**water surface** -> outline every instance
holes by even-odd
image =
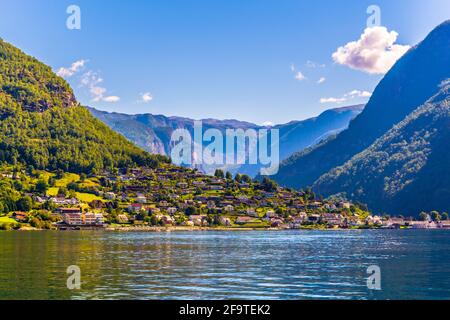
[[[450,231],[402,230],[369,230],[365,231],[344,231],[220,232],[124,233],[102,232],[0,232],[0,299],[450,299]],[[81,267],[82,290],[68,290],[66,284],[67,276],[66,271],[71,264]],[[381,291],[374,291],[367,288],[367,266],[378,265],[381,269]]]

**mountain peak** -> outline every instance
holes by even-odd
[[[0,39],[0,102],[5,101],[10,108],[19,107],[24,111],[35,112],[42,112],[54,107],[70,107],[78,104],[75,98],[72,90],[67,82],[53,73],[50,67],[40,62],[36,59],[24,53],[19,49],[8,43]]]
[[[284,163],[275,179],[281,184],[299,188],[312,185],[318,178],[330,170],[343,164],[370,145],[419,106],[425,103],[437,91],[439,86],[450,74],[450,22],[446,21],[436,28],[420,43],[410,50],[401,58],[397,62],[379,83],[364,110],[350,125],[348,130],[344,131],[335,138],[307,152],[295,155]]]

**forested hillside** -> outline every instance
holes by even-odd
[[[76,102],[72,91],[67,82],[54,74],[50,68],[0,39],[0,162],[6,162],[12,164],[21,164],[38,169],[55,170],[59,169],[72,172],[90,172],[108,168],[138,165],[156,165],[159,160],[167,160],[166,158],[153,156],[140,149],[96,119],[83,107]]]
[[[322,176],[314,185],[314,189],[321,194],[327,196],[337,193],[344,192],[349,198],[366,203],[374,211],[417,216],[422,211],[438,210],[443,211],[450,211],[450,148],[450,80],[443,87],[439,93],[384,135],[366,150],[356,156],[345,164]]]
[[[438,89],[439,84],[450,76],[450,21],[446,21],[430,33],[427,38],[403,56],[386,75],[377,87],[363,112],[350,124],[349,129],[342,132],[336,138],[307,151],[294,155],[283,163],[278,174],[275,178],[282,185],[299,188],[311,185],[321,176],[336,167],[342,165],[355,155],[361,152],[431,97]]]

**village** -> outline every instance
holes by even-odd
[[[25,172],[3,173],[3,178],[9,178],[23,183],[22,189],[30,189],[23,194],[30,202],[26,211],[16,210],[0,217],[0,229],[8,229],[5,225],[9,222],[11,229],[47,229],[70,230],[96,229],[117,230],[184,229],[188,228],[209,229],[349,229],[386,228],[391,229],[410,228],[423,229],[450,228],[450,222],[447,216],[440,220],[428,215],[419,221],[409,218],[371,215],[365,206],[340,199],[319,200],[311,190],[296,191],[279,187],[276,183],[266,178],[260,182],[252,180],[249,176],[239,174],[234,177],[229,173],[217,170],[214,176],[208,176],[196,170],[166,164],[156,168],[138,168],[113,172],[106,171],[94,176],[88,176],[64,173],[33,172],[33,179],[27,176]]]

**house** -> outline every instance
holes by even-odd
[[[376,216],[368,216],[365,221],[367,225],[374,225],[381,226],[383,222],[381,218],[382,217]]]
[[[206,216],[202,215],[193,215],[189,217],[189,221],[193,222],[195,226],[203,226],[204,224],[204,220],[206,220]]]
[[[402,226],[405,226],[405,220],[401,218],[390,218],[389,220],[383,221],[382,226],[386,228],[397,229],[398,229]]]
[[[224,211],[228,213],[230,213],[234,211],[234,207],[231,205],[227,205],[224,207]]]
[[[100,213],[86,213],[84,216],[84,221],[83,221],[85,225],[103,225],[104,221],[104,218],[102,214]]]
[[[221,216],[219,218],[219,223],[224,226],[231,226],[231,220],[228,218]]]
[[[17,212],[19,211],[12,213],[12,218],[18,222],[26,222],[28,219],[28,214],[24,212]]]
[[[163,225],[172,225],[176,222],[175,221],[172,217],[164,215],[164,216],[161,217],[161,222],[162,220]]]
[[[136,198],[136,202],[141,204],[145,204],[147,202],[147,198],[145,196],[141,195],[140,195]]]
[[[73,213],[81,213],[81,209],[79,208],[58,208],[56,211],[60,213],[61,215]]]
[[[119,216],[118,214],[118,222],[121,224],[125,224],[129,223],[129,221],[128,217],[124,214],[120,214]]]
[[[270,220],[271,226],[271,227],[276,228],[277,228],[283,225],[284,221],[281,219],[277,218],[273,218]]]
[[[184,182],[179,182],[178,184],[177,182],[177,187],[182,188],[180,189],[184,189],[188,187],[188,183]]]
[[[35,201],[39,203],[44,203],[50,199],[47,197],[40,196],[36,196]]]
[[[416,222],[411,222],[411,225],[413,229],[437,229],[438,227],[438,223],[431,221],[420,221]]]
[[[158,214],[162,211],[158,208],[150,208],[149,210],[151,214]]]
[[[258,218],[259,216],[255,209],[253,208],[248,208],[246,211],[246,213],[248,216]]]
[[[141,211],[144,207],[142,204],[137,203],[133,203],[128,206],[128,211],[131,212],[137,213]]]
[[[339,208],[344,209],[350,209],[351,207],[351,203],[349,202],[341,202],[338,204]]]
[[[172,215],[176,213],[177,212],[177,208],[173,207],[169,207],[167,210],[168,214],[171,214]]]
[[[203,181],[195,181],[191,184],[195,185],[193,186],[202,187],[206,185],[207,184]]]
[[[106,192],[105,194],[105,198],[109,200],[114,200],[116,197],[115,193],[111,192]]]
[[[64,223],[68,225],[77,226],[83,225],[83,219],[82,214],[79,210],[78,212],[72,212],[64,213],[62,214],[63,220]]]
[[[338,226],[342,224],[343,223],[343,219],[342,215],[335,214],[329,213],[325,213],[321,215],[320,220],[321,222],[330,226]]]
[[[250,223],[254,221],[254,218],[248,216],[244,216],[242,217],[238,217],[235,222],[236,224],[240,224],[241,225]]]
[[[276,211],[270,210],[266,212],[266,218],[270,219],[272,218],[276,218],[277,216],[275,212]]]
[[[54,197],[49,200],[57,205],[78,205],[79,203],[79,202],[76,198],[66,199],[62,197]]]

